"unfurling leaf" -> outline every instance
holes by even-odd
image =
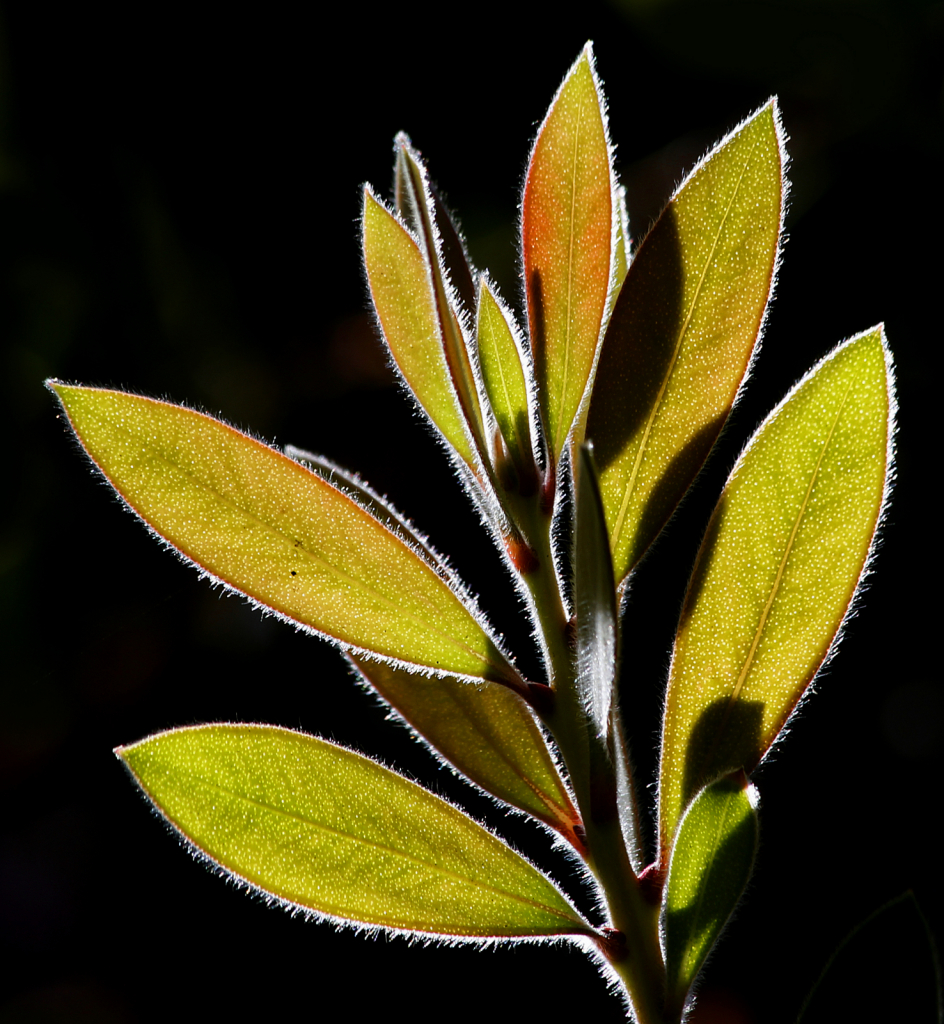
[[[51,382],[81,443],[123,500],[163,539],[207,573],[288,618],[342,644],[438,673],[495,679],[516,686],[517,674],[472,612],[456,580],[430,564],[348,495],[299,463],[211,417],[178,406],[125,393]]]
[[[606,739],[610,732],[610,712],[616,680],[617,654],[617,608],[612,563],[605,520],[591,445],[583,444],[579,448],[576,487],[575,534],[573,559],[574,591],[577,620],[577,676],[581,697],[599,738]]]
[[[663,931],[667,978],[667,1005],[670,1011],[680,1011],[693,982],[739,900],[750,877],[757,847],[758,829],[755,792],[742,771],[714,782],[701,791],[689,807],[680,825],[672,852],[663,904]]]
[[[391,665],[350,657],[357,671],[429,745],[467,777],[497,798],[547,823],[578,846],[573,827],[580,821],[539,726],[527,705],[507,688],[494,684],[479,685],[450,678],[429,679]]]
[[[364,260],[371,294],[385,341],[407,386],[432,423],[469,467],[475,469],[477,462],[473,450],[473,441],[454,387],[440,332],[440,316],[425,256],[417,241],[392,213],[367,188],[364,192],[362,223]]]
[[[739,767],[751,773],[769,749],[830,652],[868,561],[887,490],[893,410],[890,363],[881,328],[874,328],[839,346],[804,378],[761,426],[738,460],[711,519],[694,568],[679,624],[665,706],[660,784],[660,832],[662,851],[667,851],[685,806],[706,782]]]
[[[527,493],[537,484],[531,435],[531,424],[528,400],[529,380],[533,373],[520,346],[510,313],[494,294],[485,276],[480,279],[476,329],[483,382],[498,425],[512,461],[519,485]]]
[[[540,129],[530,159],[522,205],[522,251],[530,337],[550,458],[558,461],[579,412],[594,366],[614,271],[613,178],[603,101],[593,68],[589,43],[566,77]]]
[[[453,387],[464,417],[483,461],[488,450],[484,421],[467,342],[460,319],[457,298],[443,261],[443,244],[437,217],[437,207],[424,165],[405,134],[397,135],[396,188],[397,198],[410,213],[408,220],[416,234],[425,263],[438,323],[438,336]],[[463,278],[470,275],[469,267],[465,263]],[[456,237],[462,257],[461,240]],[[365,234],[365,257],[368,251]]]
[[[320,739],[272,726],[216,724],[161,733],[116,751],[161,813],[201,853],[237,878],[289,904],[333,919],[414,932],[473,938],[593,934],[593,930],[550,881],[499,839],[439,797],[365,757]]]
[[[626,275],[603,341],[588,413],[587,436],[594,444],[618,584],[622,583],[654,540],[701,468],[731,409],[760,334],[776,268],[783,211],[782,137],[776,105],[773,100],[731,133],[685,180],[641,245]]]

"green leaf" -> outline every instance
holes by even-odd
[[[592,934],[592,930],[553,884],[504,843],[447,802],[363,756],[321,739],[270,726],[217,724],[164,732],[116,751],[161,813],[198,851],[240,880],[290,904],[329,918],[406,931],[472,938]]]
[[[575,846],[581,845],[574,835],[574,826],[580,821],[539,726],[524,701],[504,687],[492,684],[477,685],[448,677],[429,679],[397,667],[352,656],[351,661],[359,675],[434,749],[471,781],[497,798],[537,818],[564,835]]]
[[[156,533],[205,572],[286,617],[340,643],[436,672],[495,679],[519,687],[519,678],[479,620],[456,579],[426,563],[403,539],[327,480],[267,446],[210,417],[178,406],[120,392],[52,383],[85,450],[123,499]]]
[[[470,468],[476,467],[473,443],[447,364],[440,332],[440,315],[425,257],[417,241],[392,213],[376,198],[369,188],[365,188],[362,222],[362,240],[366,272],[373,301],[386,343],[407,386],[433,424]]]
[[[599,737],[606,740],[610,732],[610,712],[616,680],[617,652],[617,605],[608,537],[591,445],[583,444],[579,449],[576,486],[575,533],[573,563],[575,600],[577,620],[577,679],[583,703]]]
[[[614,270],[613,180],[604,105],[593,67],[592,52],[588,43],[565,79],[539,131],[530,159],[522,205],[522,251],[530,336],[541,405],[552,460],[558,461],[577,416],[594,366]]]
[[[748,783],[743,771],[714,782],[701,791],[689,807],[680,825],[672,853],[663,903],[663,937],[667,976],[667,1006],[670,1012],[680,1013],[692,984],[744,891],[752,870],[758,839],[756,792]]]
[[[531,436],[529,404],[529,380],[533,380],[533,372],[528,364],[511,314],[494,293],[487,278],[480,278],[476,331],[483,381],[490,403],[520,484],[526,493],[533,490],[537,480]]]
[[[639,248],[624,281],[605,334],[589,408],[586,436],[594,443],[617,580],[622,583],[656,537],[701,468],[732,407],[760,334],[776,270],[783,213],[782,136],[776,104],[772,101],[727,136],[685,180]]]
[[[685,805],[706,782],[738,767],[751,773],[771,746],[829,654],[869,559],[888,487],[892,414],[890,361],[880,326],[841,344],[797,385],[749,442],[730,477],[708,527],[693,573],[678,629],[665,705],[660,788],[660,829],[662,849],[667,850]]]

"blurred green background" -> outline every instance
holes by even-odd
[[[493,809],[441,769],[350,680],[333,650],[222,595],[157,546],[90,473],[40,383],[48,375],[188,401],[273,441],[315,449],[362,473],[447,551],[519,652],[528,636],[500,568],[435,446],[394,384],[369,320],[357,241],[360,182],[390,183],[393,133],[408,130],[462,221],[475,262],[492,270],[508,299],[519,300],[515,274],[517,198],[532,135],[565,71],[587,38],[594,38],[635,238],[641,237],[675,184],[705,149],[774,92],[780,95],[792,162],[789,237],[762,354],[746,396],[696,489],[640,572],[629,606],[623,698],[641,777],[652,778],[662,687],[685,580],[714,499],[744,439],[796,378],[839,340],[884,319],[897,363],[901,406],[897,489],[867,597],[816,693],[756,780],[762,796],[761,854],[747,899],[710,964],[696,1021],[788,1023],[842,935],[883,902],[912,886],[938,939],[944,935],[939,827],[944,739],[944,688],[939,654],[939,509],[933,494],[939,464],[944,136],[944,3],[915,0],[584,0],[565,13],[540,4],[263,6],[242,10],[214,3],[117,4],[0,3],[0,424],[6,457],[0,513],[0,911],[0,1022],[132,1022],[241,1016],[303,1020],[346,1014],[505,1021],[564,1012],[616,1024],[623,1013],[578,952],[525,946],[490,954],[369,939],[306,923],[239,894],[185,855],[131,787],[110,749],[162,728],[208,720],[266,721],[309,730],[382,756],[497,825],[531,856],[572,882],[573,871],[538,831]],[[933,973],[918,917],[903,904],[860,935],[806,1020],[934,1020]]]

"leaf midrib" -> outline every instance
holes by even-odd
[[[756,629],[752,644],[728,703],[726,715],[739,696],[751,668],[771,610],[781,587],[789,558],[793,550],[799,528],[804,517],[817,480],[819,475],[823,460],[831,442],[853,385],[851,381],[844,394],[838,410],[820,452],[802,503],[792,527],[790,535],[769,595]]]
[[[564,362],[558,409],[557,435],[555,439],[555,451],[560,452],[564,446],[561,435],[564,425],[564,413],[566,402],[569,371],[572,296],[573,286],[577,181],[577,168],[581,123],[584,105],[583,97],[579,95],[577,108],[571,171],[571,192],[567,275],[567,296],[565,312]]]

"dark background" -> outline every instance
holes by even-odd
[[[356,238],[360,182],[389,186],[394,132],[408,129],[463,222],[474,261],[489,268],[514,300],[516,201],[532,135],[564,73],[587,38],[594,39],[636,238],[705,147],[778,91],[793,161],[789,241],[761,357],[747,394],[695,492],[639,574],[631,602],[623,701],[642,778],[653,778],[661,694],[675,616],[704,521],[742,442],[798,376],[841,339],[884,319],[899,371],[899,481],[868,593],[818,691],[757,779],[762,798],[762,842],[754,882],[707,973],[700,1021],[791,1023],[822,966],[852,925],[911,887],[939,941],[944,934],[939,838],[944,727],[937,573],[940,378],[944,139],[944,4],[904,0],[723,3],[719,0],[586,0],[557,15],[545,4],[256,5],[4,3],[0,9],[0,329],[3,339],[0,417],[5,459],[0,512],[0,977],[0,1021],[152,1022],[166,1017],[330,1019],[341,1014],[508,1021],[565,1012],[602,1024],[623,1019],[589,962],[568,948],[419,948],[309,924],[236,891],[185,855],[131,786],[110,749],[166,727],[210,720],[264,721],[309,730],[381,756],[493,822],[534,858],[572,880],[542,834],[493,810],[441,769],[350,680],[333,650],[216,592],[157,546],[89,473],[40,382],[49,375],[190,401],[276,442],[313,448],[366,475],[446,550],[519,651],[528,637],[499,567],[438,451],[393,383],[369,323]],[[811,1020],[935,1020],[933,970],[919,915],[904,903],[863,932]]]

